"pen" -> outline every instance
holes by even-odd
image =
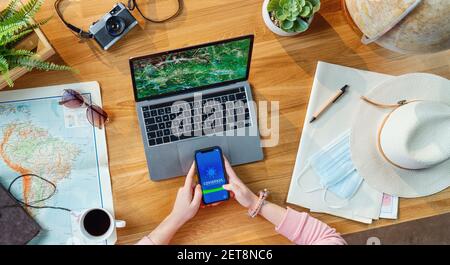
[[[346,91],[349,86],[348,85],[344,85],[341,89],[337,91],[335,95],[326,102],[318,111],[314,113],[312,118],[310,121],[311,124],[314,121],[323,113],[343,95]]]

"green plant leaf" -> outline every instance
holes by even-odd
[[[308,6],[312,11],[313,9],[313,4],[311,2],[307,1],[305,6]]]
[[[321,6],[320,3],[319,4],[313,7],[313,13],[315,13],[319,11]]]
[[[4,79],[9,87],[13,87],[14,85],[14,83],[10,76],[9,71],[7,71],[1,74],[3,79],[3,81]]]
[[[6,46],[6,45],[15,43],[21,39],[25,36],[29,34],[34,31],[32,29],[28,29],[28,30],[21,31],[21,32],[9,38],[4,39],[0,40],[0,46]]]
[[[15,64],[17,66],[23,67],[27,69],[28,70],[37,69],[47,71],[72,71],[72,68],[67,66],[61,65],[57,65],[53,63],[49,62],[42,61],[39,59],[33,57],[25,56],[19,56],[17,57],[16,57],[12,60]]]
[[[289,1],[292,1],[290,0],[279,0],[279,5],[282,7],[287,5]]]
[[[3,11],[0,12],[0,22],[10,17],[14,14],[15,14],[17,7],[19,3],[19,0],[12,0]]]
[[[65,71],[75,71],[70,67],[62,65],[58,65],[48,62],[43,61],[32,51],[18,49],[14,49],[13,46],[27,35],[33,32],[33,30],[46,23],[51,17],[35,22],[33,22],[32,18],[40,8],[42,6],[43,0],[28,0],[25,5],[20,5],[20,0],[11,0],[7,8],[0,12],[0,76],[6,81],[9,86],[13,86],[14,84],[9,74],[10,70],[19,67],[23,67],[28,70],[37,69],[48,71],[58,70]]]
[[[7,24],[15,22],[22,20],[27,20],[27,21],[35,15],[39,10],[42,5],[44,0],[30,0],[25,4],[23,5],[9,17],[2,21],[1,20],[1,24]]]
[[[299,14],[299,12],[294,12],[296,13],[291,13],[287,19],[287,20],[294,21],[298,18]]]
[[[320,0],[307,0],[312,4],[313,8],[313,13],[315,13],[320,10],[321,4]]]
[[[300,14],[301,17],[309,17],[312,13],[312,9],[307,5],[306,4],[303,8],[302,12]]]
[[[305,1],[309,2],[314,6],[320,5],[320,0],[307,0]]]
[[[287,0],[286,4],[290,6],[296,6],[298,2],[298,0]]]
[[[0,51],[3,57],[10,56],[33,56],[36,54],[31,51],[20,49],[6,49],[8,50]]]
[[[0,43],[2,43],[5,45],[11,43],[10,39],[13,42],[18,40],[16,35],[21,33],[21,32],[30,30],[31,29],[35,29],[48,22],[51,17],[48,18],[38,21],[39,22],[29,24],[28,22],[24,21],[20,21],[6,25],[0,25]]]
[[[313,8],[311,3],[307,2],[307,0],[278,0],[279,5],[274,12],[275,14],[275,19],[281,24],[286,20],[292,21],[292,22],[296,21],[298,17],[302,16],[310,16],[312,8]]]
[[[284,31],[290,33],[294,33],[295,32],[293,27],[289,29],[285,29]]]
[[[7,85],[11,87],[13,86],[13,82],[11,78],[10,79],[9,70],[9,66],[8,62],[4,57],[0,56],[0,72],[2,76],[2,78],[6,81]]]
[[[289,20],[286,20],[281,23],[281,28],[285,30],[288,30],[293,28],[294,24],[294,22]]]
[[[299,18],[295,21],[294,26],[295,33],[296,32],[303,32],[307,30],[309,26],[308,23],[303,20],[304,19]]]
[[[19,32],[23,29],[27,27],[28,23],[25,21],[19,21],[13,23],[2,25],[0,23],[0,39],[8,37],[13,37],[11,36]]]
[[[267,11],[270,12],[275,11],[280,5],[280,0],[270,0],[267,7]]]
[[[278,9],[275,13],[275,16],[280,22],[283,21],[287,19],[287,14],[282,10]]]
[[[6,72],[9,68],[9,65],[7,60],[2,56],[0,56],[0,72],[2,73]]]

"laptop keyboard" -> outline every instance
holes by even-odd
[[[223,132],[251,126],[249,110],[246,105],[247,99],[244,87],[206,95],[202,95],[202,100],[194,101],[194,96],[181,100],[190,105],[184,109],[185,113],[173,113],[172,111],[177,109],[171,107],[175,102],[169,102],[156,105],[143,106],[141,109],[145,123],[148,145],[151,146],[174,142],[181,140],[210,134]],[[172,129],[172,123],[176,123],[174,127]],[[208,129],[204,130],[204,124]],[[206,130],[208,130],[209,134],[205,134]],[[190,116],[188,109],[191,111]]]

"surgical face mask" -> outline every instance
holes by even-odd
[[[310,158],[305,168],[300,173],[298,179],[298,184],[302,189],[301,178],[305,172],[311,169],[319,176],[320,187],[308,190],[304,192],[311,192],[319,190],[323,190],[323,199],[329,208],[341,208],[347,205],[349,201],[355,194],[363,181],[363,179],[358,173],[351,159],[350,146],[350,131],[347,131],[340,136]],[[340,205],[331,205],[327,200],[327,192],[330,191],[345,202]]]

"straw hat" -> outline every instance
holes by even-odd
[[[382,192],[401,197],[417,197],[429,195],[441,191],[450,185],[450,81],[444,78],[429,74],[416,73],[395,77],[373,89],[362,98],[352,126],[351,143],[352,159],[358,171],[370,186]]]

